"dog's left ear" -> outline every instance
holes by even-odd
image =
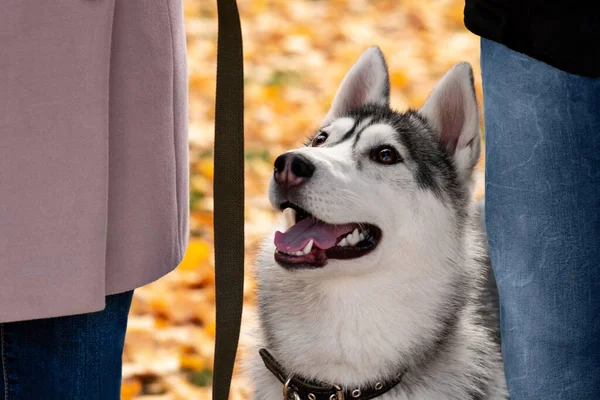
[[[369,103],[378,105],[389,106],[390,98],[390,86],[387,65],[383,54],[379,47],[374,46],[367,49],[349,71],[344,78],[335,96],[330,109],[321,125],[325,125],[333,119],[342,115],[348,111]]]
[[[419,111],[427,120],[438,134],[441,141],[454,156],[456,165],[461,175],[468,176],[479,160],[481,149],[481,144],[479,128],[479,115],[473,80],[473,70],[467,62],[454,65],[443,77],[435,87],[426,102]]]

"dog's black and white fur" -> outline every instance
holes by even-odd
[[[315,136],[322,135],[316,146],[314,139],[293,153],[302,155],[315,166],[315,172],[307,181],[292,190],[284,190],[272,179],[269,199],[277,210],[285,204],[293,204],[328,224],[362,223],[378,227],[382,232],[375,249],[359,257],[348,259],[328,259],[324,266],[283,265],[275,261],[272,234],[267,238],[259,255],[256,270],[258,285],[260,327],[257,346],[267,348],[285,369],[304,378],[359,388],[363,383],[386,379],[406,369],[402,383],[377,399],[384,400],[498,400],[507,398],[497,327],[494,283],[490,276],[487,255],[472,199],[471,175],[480,155],[479,118],[471,67],[466,63],[457,64],[441,79],[422,108],[401,113],[389,107],[390,89],[386,62],[379,48],[373,46],[365,52],[344,78],[330,109]],[[246,365],[253,382],[256,400],[282,399],[282,385],[265,366],[255,350]],[[373,160],[373,149],[390,148],[398,157],[398,162],[387,165]],[[293,214],[285,213],[278,230],[284,231],[295,223]]]

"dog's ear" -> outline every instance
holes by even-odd
[[[436,85],[426,102],[419,111],[439,135],[441,141],[454,156],[456,165],[461,173],[468,175],[479,160],[481,149],[481,144],[479,128],[479,115],[474,86],[472,67],[467,63],[460,63],[453,66]]]
[[[324,119],[323,124],[324,125],[348,111],[366,104],[373,104],[389,106],[390,96],[390,88],[387,65],[383,54],[379,47],[375,46],[366,50],[345,76],[335,96],[330,109]]]

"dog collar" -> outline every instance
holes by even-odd
[[[390,380],[377,382],[356,388],[343,388],[339,385],[335,384],[319,383],[305,380],[293,374],[288,374],[284,369],[267,350],[263,348],[258,351],[266,367],[283,385],[283,400],[367,400],[375,398],[387,392],[402,382],[404,371],[398,374]]]

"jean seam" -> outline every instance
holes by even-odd
[[[3,375],[2,379],[4,380],[4,400],[9,400],[9,388],[7,362],[6,347],[6,342],[4,324],[0,324],[0,337],[1,359],[2,365]]]

